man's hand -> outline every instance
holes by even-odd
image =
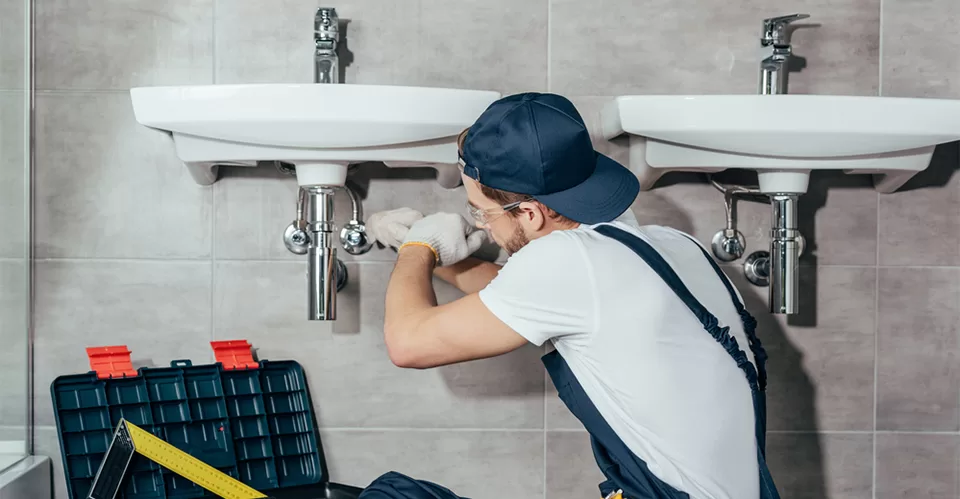
[[[376,241],[385,246],[395,249],[399,248],[403,242],[410,228],[414,223],[423,218],[423,213],[406,207],[392,210],[378,212],[368,217],[365,223],[367,233]]]
[[[479,249],[485,239],[485,233],[468,223],[461,215],[453,213],[438,213],[426,217],[414,223],[407,233],[403,244],[426,246],[432,249],[435,255],[438,266],[447,266],[455,264],[465,259]]]

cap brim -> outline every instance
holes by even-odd
[[[632,205],[640,190],[639,182],[634,174],[614,160],[600,153],[596,153],[596,167],[592,175],[583,182],[567,190],[549,194],[534,196],[538,201],[569,219],[586,224],[595,224],[613,221],[627,210]]]

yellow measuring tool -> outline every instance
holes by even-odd
[[[120,487],[122,479],[134,453],[140,454],[222,498],[229,499],[247,499],[266,498],[269,497],[168,443],[134,424],[121,419],[115,432],[114,437],[100,466],[88,495],[89,499],[114,499]]]

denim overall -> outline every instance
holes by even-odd
[[[635,252],[658,274],[699,320],[705,329],[731,356],[743,372],[751,388],[756,424],[755,429],[760,486],[760,499],[780,499],[765,461],[765,426],[766,418],[765,395],[766,376],[765,369],[766,354],[755,334],[756,321],[743,306],[727,278],[709,255],[696,243],[726,288],[740,317],[756,362],[756,368],[748,359],[727,327],[720,327],[717,320],[690,292],[666,261],[647,243],[640,238],[610,225],[602,225],[595,228],[598,233],[619,241]],[[651,473],[645,462],[635,455],[615,433],[598,411],[558,351],[554,351],[541,358],[564,404],[582,423],[589,433],[596,462],[607,479],[599,487],[603,497],[622,491],[623,499],[688,499],[689,495],[670,486]],[[395,472],[390,472],[377,479],[360,494],[360,499],[455,499],[459,497],[449,490],[431,482],[416,480]]]

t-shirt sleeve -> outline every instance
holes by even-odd
[[[556,232],[532,242],[510,257],[497,276],[488,286],[479,292],[480,299],[493,314],[530,342],[539,346],[547,340],[574,335],[587,335],[593,332],[595,325],[595,301],[593,269],[582,244],[576,235]]]

